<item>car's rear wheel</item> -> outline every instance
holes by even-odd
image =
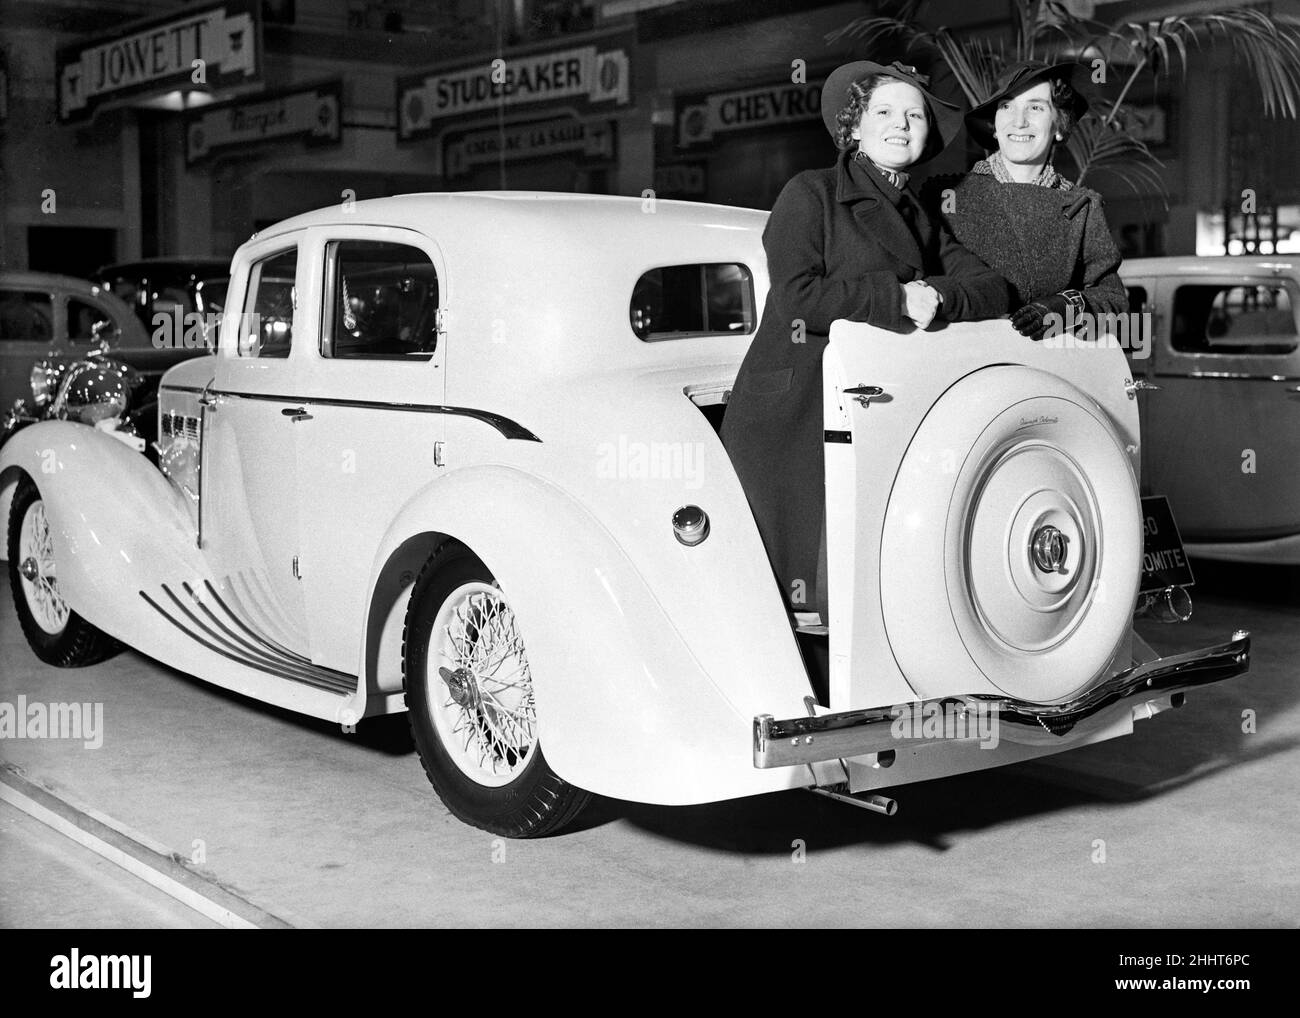
[[[449,541],[431,558],[415,582],[408,608],[404,633],[403,661],[407,703],[413,737],[426,774],[443,803],[459,819],[493,833],[521,838],[555,833],[571,823],[590,799],[589,793],[562,780],[547,764],[537,738],[537,712],[530,669],[517,621],[507,597],[484,564],[464,546]]]
[[[39,490],[29,478],[24,477],[16,487],[8,522],[7,545],[10,585],[21,628],[34,653],[44,662],[61,667],[78,667],[96,663],[116,653],[121,647],[116,641],[86,621],[69,607],[59,588],[53,535]]]

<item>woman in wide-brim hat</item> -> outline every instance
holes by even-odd
[[[825,82],[821,102],[823,121],[842,153],[831,168],[801,172],[787,184],[776,201],[763,237],[771,283],[759,329],[736,378],[722,428],[723,439],[748,497],[778,579],[793,610],[825,611],[824,488],[821,362],[832,320],[847,319],[898,331],[927,327],[931,321],[998,317],[1009,309],[1007,283],[957,243],[941,220],[926,213],[908,183],[908,169],[940,152],[959,133],[961,111],[928,93],[928,79],[909,66],[859,61],[837,68]]]
[[[1056,313],[1064,325],[1082,323],[1084,314],[1117,314],[1127,312],[1127,295],[1117,273],[1121,258],[1108,229],[1100,195],[1066,180],[1053,166],[1052,157],[1088,109],[1088,101],[1071,83],[1076,64],[1023,61],[1008,68],[1000,76],[995,93],[965,116],[968,133],[990,154],[959,182],[939,178],[927,182],[926,200],[937,207],[960,242],[1011,281],[1016,299],[1012,322],[1024,334],[1038,340],[1055,322],[1046,316]]]

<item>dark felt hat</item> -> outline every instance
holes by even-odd
[[[834,139],[838,130],[837,114],[849,103],[849,88],[851,84],[862,81],[878,74],[886,75],[915,86],[924,97],[930,116],[930,134],[919,161],[929,160],[940,152],[954,139],[962,124],[962,113],[959,107],[935,97],[928,90],[929,76],[918,72],[915,67],[897,62],[888,65],[862,60],[844,64],[834,70],[827,78],[821,93],[821,111],[824,124]]]
[[[985,150],[991,151],[998,148],[994,130],[995,117],[998,106],[1003,100],[1011,98],[1044,81],[1059,79],[1070,83],[1078,65],[1072,61],[1051,64],[1037,60],[1025,60],[1008,67],[999,75],[996,90],[992,96],[966,114],[965,121],[968,132]],[[1074,93],[1075,98],[1069,111],[1077,122],[1089,109],[1089,102],[1076,87]]]

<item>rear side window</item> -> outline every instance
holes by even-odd
[[[1173,314],[1173,346],[1178,351],[1229,355],[1285,355],[1295,351],[1300,340],[1291,296],[1285,286],[1278,284],[1250,285],[1191,285],[1178,287],[1175,296]]]
[[[97,338],[111,339],[117,332],[109,314],[103,310],[88,303],[74,298],[68,298],[66,305],[68,338],[75,341],[91,341]],[[97,325],[99,329],[98,337],[96,333]]]
[[[662,267],[650,270],[641,276],[633,290],[629,312],[632,329],[641,340],[646,342],[715,335],[742,335],[752,332],[756,319],[751,272],[743,265],[732,263],[711,263]]]
[[[423,361],[432,358],[438,338],[439,283],[435,267],[425,252],[413,246],[381,241],[345,240],[331,243],[327,249],[327,289],[321,352],[324,357],[339,359],[381,359]]]
[[[51,296],[45,293],[13,290],[0,290],[0,340],[47,342],[53,338],[53,308]]]
[[[293,316],[296,301],[295,280],[298,248],[294,247],[254,263],[251,267],[239,337],[239,355],[266,358],[287,358],[291,347]]]

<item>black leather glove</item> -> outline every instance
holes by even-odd
[[[1058,293],[1042,297],[1022,307],[1013,314],[1011,320],[1013,326],[1023,335],[1037,341],[1042,340],[1045,330],[1044,319],[1047,314],[1059,315],[1063,323],[1071,302],[1063,295]]]

